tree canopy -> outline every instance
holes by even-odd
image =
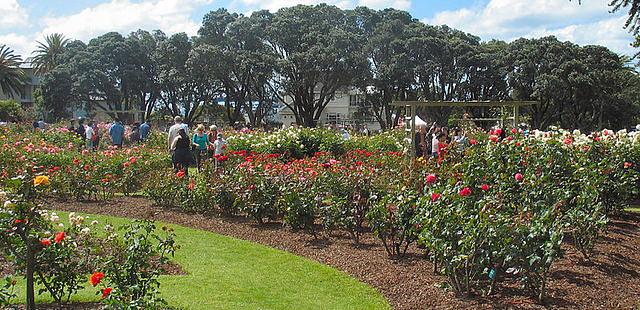
[[[291,109],[298,123],[307,126],[316,126],[328,104],[340,90],[353,90],[362,94],[359,113],[377,119],[382,128],[389,128],[398,122],[399,111],[389,104],[394,100],[537,100],[540,104],[524,110],[534,128],[554,125],[591,129],[604,126],[625,127],[638,120],[639,74],[627,67],[628,59],[600,46],[581,46],[552,37],[516,40],[510,43],[499,41],[482,41],[479,37],[445,26],[426,25],[405,12],[393,9],[375,10],[364,7],[348,10],[323,4],[314,6],[300,5],[281,9],[277,12],[259,11],[247,16],[220,9],[206,14],[197,36],[191,37],[183,33],[168,36],[160,31],[151,32],[140,30],[126,36],[116,33],[107,33],[85,43],[63,40],[63,51],[43,76],[43,97],[47,106],[58,107],[73,104],[111,111],[114,117],[126,110],[143,111],[146,118],[154,111],[161,110],[173,115],[184,115],[188,123],[212,108],[223,108],[226,120],[232,123],[246,121],[255,127],[265,123],[274,103],[278,102]],[[455,111],[450,108],[429,108],[418,112],[425,120],[445,123]],[[466,112],[474,115],[488,112],[482,108],[466,108]]]

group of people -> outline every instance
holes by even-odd
[[[427,131],[426,126],[419,126],[418,130],[415,135],[415,147],[416,157],[419,158],[438,157],[449,145],[453,143],[458,147],[459,151],[463,152],[468,145],[468,140],[463,130],[459,128],[456,128],[451,131],[446,127],[438,126],[435,121]]]
[[[99,147],[101,134],[97,125],[97,123],[92,120],[87,120],[80,118],[77,122],[77,127],[74,120],[72,120],[67,128],[71,132],[76,133],[79,137],[85,141],[86,149],[96,151]],[[120,119],[116,118],[112,124],[108,127],[108,133],[113,146],[122,147],[125,141],[125,128]],[[149,121],[146,121],[138,126],[136,130],[133,130],[129,138],[131,143],[136,143],[140,141],[144,141],[150,136],[151,129]]]
[[[187,175],[189,166],[193,159],[195,158],[196,167],[200,170],[204,161],[208,159],[213,159],[216,166],[220,165],[219,157],[224,155],[227,142],[224,140],[223,135],[218,129],[216,125],[211,125],[207,133],[203,124],[198,124],[190,140],[189,135],[189,129],[188,125],[184,123],[181,116],[174,116],[174,124],[169,128],[167,141],[168,149],[172,156],[173,165],[175,172],[182,171]]]

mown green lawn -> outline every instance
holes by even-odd
[[[167,225],[175,230],[177,243],[182,247],[176,252],[175,262],[181,265],[188,275],[182,276],[161,276],[161,294],[172,307],[187,309],[390,309],[388,302],[376,290],[344,273],[325,265],[286,252],[249,242],[208,232],[172,225]],[[97,301],[97,289],[87,288],[74,297],[72,301]],[[128,219],[89,215],[90,220],[97,219],[101,224],[110,223],[116,226],[126,223]],[[45,294],[38,297],[38,302],[50,302]],[[66,213],[59,212],[62,218],[66,218]]]
[[[631,212],[640,213],[640,207],[636,206],[635,207],[627,208],[626,210]]]

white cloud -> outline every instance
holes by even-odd
[[[554,35],[563,40],[568,40],[580,44],[593,44],[604,45],[619,53],[632,54],[633,50],[629,45],[633,38],[623,27],[625,19],[624,13],[609,14],[610,9],[607,5],[607,1],[584,1],[578,6],[577,1],[541,0],[492,0],[484,6],[460,9],[460,10],[440,12],[430,19],[423,20],[424,22],[437,25],[444,24],[480,36],[484,39],[500,39],[509,41],[521,37],[537,37],[549,35]]]
[[[4,44],[13,49],[15,53],[21,56],[23,60],[24,60],[30,56],[36,45],[35,38],[28,36],[15,33],[10,33],[6,34],[0,34],[0,44]]]
[[[17,27],[24,26],[28,25],[28,15],[25,9],[20,6],[17,0],[0,0],[0,30],[9,29],[14,29]]]
[[[168,33],[186,32],[191,35],[195,35],[201,24],[193,20],[191,16],[195,9],[203,5],[212,3],[214,0],[150,0],[135,2],[128,0],[110,0],[112,1],[87,8],[71,16],[43,17],[44,28],[39,37],[53,33],[62,33],[66,36],[74,39],[87,40],[110,31],[117,31],[125,34],[138,29],[145,29],[149,30],[160,29]]]

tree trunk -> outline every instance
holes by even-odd
[[[26,248],[26,257],[27,259],[26,272],[27,289],[26,293],[27,297],[26,305],[28,310],[36,309],[35,299],[34,282],[35,263],[35,259],[32,246],[28,238],[25,240]]]

